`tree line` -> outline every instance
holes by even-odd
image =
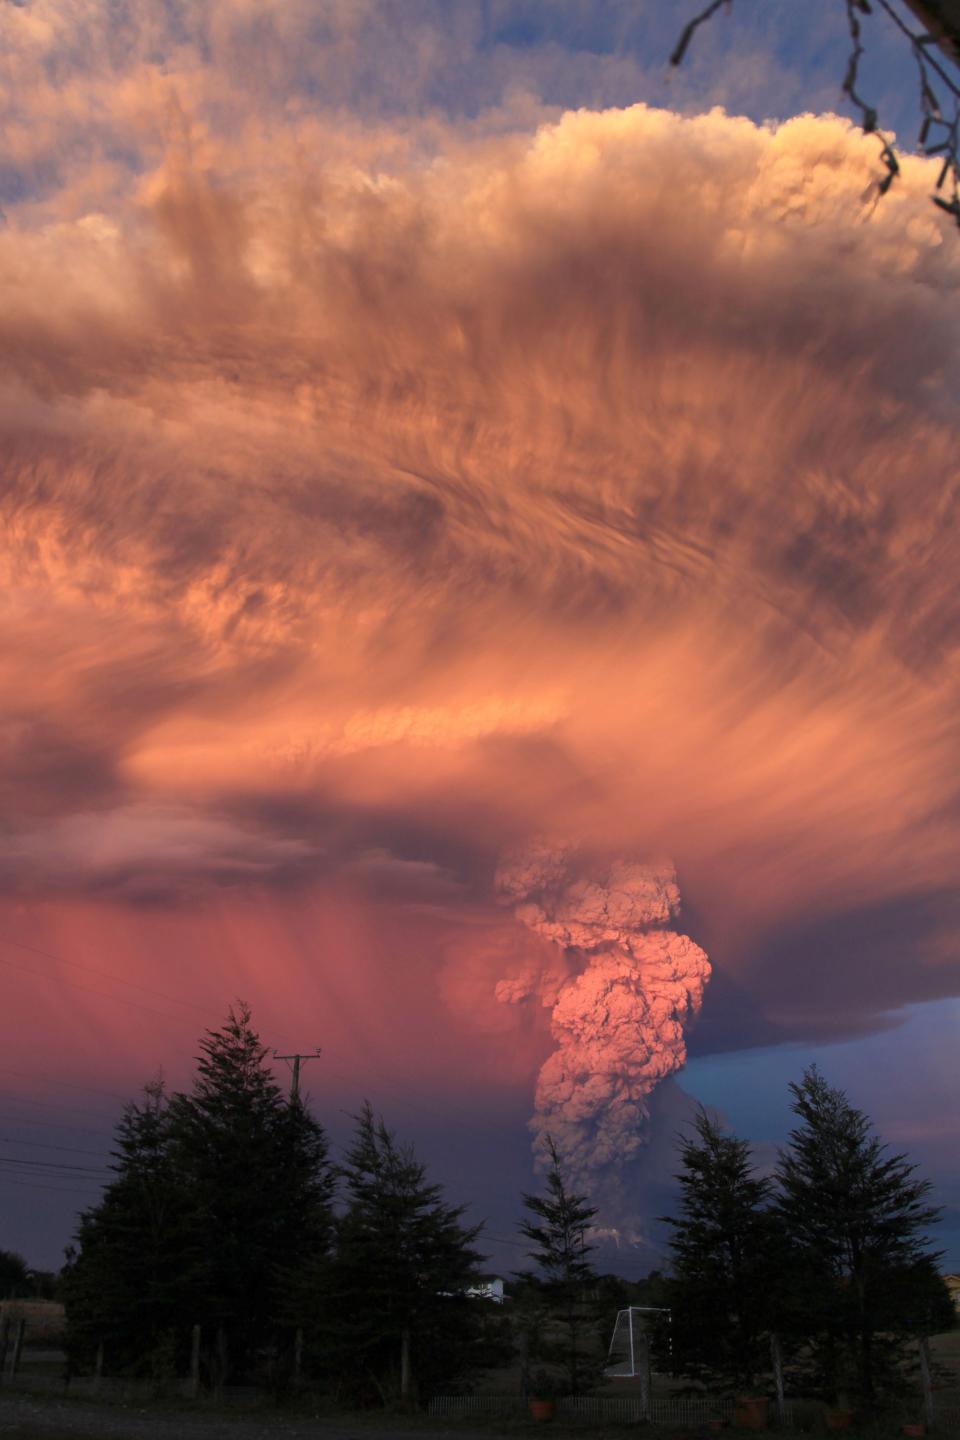
[[[616,1310],[630,1303],[654,1306],[670,1321],[650,1329],[655,1365],[710,1393],[765,1392],[778,1366],[793,1389],[874,1412],[909,1382],[910,1342],[952,1326],[954,1312],[927,1235],[939,1214],[910,1161],[885,1149],[865,1116],[813,1069],[791,1088],[796,1125],[770,1174],[758,1173],[749,1146],[702,1111],[679,1144],[679,1204],[669,1218],[669,1267],[635,1286],[596,1272],[590,1197],[572,1192],[553,1144],[543,1194],[522,1196],[530,1266],[511,1277],[508,1305],[496,1306],[473,1297],[483,1259],[480,1233],[365,1103],[344,1157],[334,1165],[324,1130],[300,1101],[281,1092],[245,1005],[202,1039],[192,1089],[171,1094],[157,1081],[125,1109],[116,1134],[112,1181],[97,1204],[83,1213],[59,1283],[67,1314],[68,1364],[79,1373],[102,1361],[108,1373],[151,1376],[158,1384],[197,1368],[206,1385],[252,1379],[281,1393],[299,1379],[351,1405],[423,1402],[436,1393],[467,1388],[484,1371],[512,1365],[528,1395],[585,1394],[601,1382]]]
[[[62,1276],[70,1364],[89,1370],[99,1352],[109,1372],[150,1375],[159,1382],[187,1372],[195,1332],[199,1334],[203,1381],[214,1387],[250,1378],[283,1390],[298,1372],[328,1385],[343,1402],[375,1403],[403,1395],[408,1401],[462,1372],[482,1349],[482,1327],[466,1293],[482,1259],[474,1244],[479,1229],[465,1224],[463,1207],[451,1206],[410,1149],[402,1146],[366,1103],[356,1118],[353,1140],[341,1163],[333,1165],[325,1132],[297,1097],[285,1097],[273,1076],[246,1005],[232,1010],[224,1026],[203,1037],[192,1090],[170,1095],[159,1081],[147,1086],[142,1100],[127,1105],[117,1131],[113,1180],[97,1205],[84,1212]]]
[[[769,1175],[758,1174],[747,1142],[726,1132],[702,1110],[680,1146],[680,1202],[677,1215],[664,1218],[671,1231],[671,1276],[663,1288],[672,1312],[673,1367],[707,1388],[738,1392],[763,1391],[771,1370],[785,1365],[794,1391],[818,1395],[836,1407],[871,1414],[915,1387],[913,1371],[916,1341],[954,1327],[955,1311],[928,1234],[941,1212],[930,1201],[930,1185],[904,1155],[892,1154],[875,1134],[868,1118],[812,1066],[790,1089],[796,1122]]]

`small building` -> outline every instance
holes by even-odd
[[[499,1277],[483,1276],[477,1284],[468,1288],[466,1294],[471,1297],[488,1299],[498,1304],[503,1304],[505,1299],[503,1280]]]
[[[944,1275],[944,1280],[955,1308],[960,1312],[960,1274],[954,1273]]]

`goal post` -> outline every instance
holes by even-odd
[[[661,1316],[670,1317],[671,1311],[665,1307],[644,1307],[632,1306],[618,1311],[603,1373],[609,1378],[640,1378],[649,1373],[649,1331],[651,1322]]]

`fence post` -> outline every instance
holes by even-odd
[[[776,1333],[772,1333],[770,1339],[771,1358],[775,1384],[778,1425],[782,1428],[786,1425],[786,1410],[784,1390],[782,1352],[779,1337]]]
[[[198,1399],[200,1391],[200,1358],[201,1328],[199,1324],[194,1324],[191,1333],[190,1385],[190,1394],[192,1399]]]
[[[7,1352],[9,1341],[9,1318],[4,1315],[0,1321],[0,1383],[2,1383],[2,1379],[5,1369]]]
[[[104,1361],[104,1346],[102,1340],[98,1345],[96,1353],[94,1375],[94,1390],[97,1394],[101,1389]]]
[[[228,1372],[228,1341],[225,1327],[221,1324],[217,1330],[216,1389],[216,1396],[218,1401],[222,1401],[227,1380]]]
[[[640,1389],[641,1419],[645,1422],[650,1421],[651,1397],[651,1371],[649,1338],[645,1332],[637,1336],[637,1344],[636,1363],[640,1380]]]
[[[26,1321],[23,1317],[16,1321],[14,1344],[11,1358],[10,1371],[11,1378],[17,1375],[19,1369],[26,1326]]]
[[[401,1334],[400,1381],[400,1397],[402,1402],[409,1403],[412,1396],[413,1383],[412,1378],[410,1334],[409,1327],[403,1327]]]
[[[519,1336],[519,1383],[521,1399],[526,1402],[529,1398],[529,1333],[527,1327],[523,1324]]]
[[[294,1342],[294,1352],[293,1375],[294,1385],[299,1386],[301,1382],[302,1374],[303,1340],[303,1330],[301,1326],[296,1328]]]
[[[933,1428],[935,1421],[935,1415],[928,1336],[922,1335],[919,1341],[919,1355],[923,1388],[925,1419],[928,1428]]]

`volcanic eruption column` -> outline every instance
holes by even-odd
[[[536,969],[497,983],[496,998],[507,1004],[535,998],[552,1007],[551,1029],[558,1046],[539,1071],[531,1129],[538,1158],[543,1159],[548,1134],[554,1140],[571,1182],[587,1191],[601,1207],[601,1219],[614,1220],[623,1209],[623,1171],[645,1141],[649,1113],[647,1098],[658,1082],[678,1070],[686,1058],[684,1023],[699,1010],[710,967],[706,953],[687,936],[669,927],[679,916],[680,899],[674,867],[620,860],[586,867],[575,847],[537,841],[503,855],[495,880],[502,901],[514,904],[516,918],[538,934],[564,948],[556,968]]]

